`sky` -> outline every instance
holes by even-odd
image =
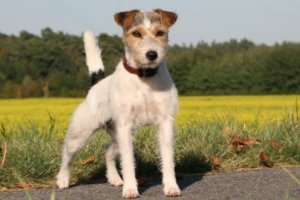
[[[39,34],[43,28],[48,27],[55,31],[62,31],[69,34],[81,35],[86,30],[90,30],[97,34],[104,33],[122,35],[122,29],[113,21],[113,15],[117,12],[136,9],[147,11],[157,8],[174,11],[178,14],[178,20],[174,26],[170,29],[170,44],[196,44],[200,41],[210,42],[214,41],[219,42],[227,41],[231,39],[241,39],[246,38],[258,44],[264,43],[270,45],[283,42],[283,41],[300,42],[300,0],[194,0],[85,0],[0,0],[0,32],[6,34],[11,34],[18,35],[20,31],[25,30],[31,33]]]

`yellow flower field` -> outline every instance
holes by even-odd
[[[203,120],[208,119],[212,120],[217,117],[219,118],[232,117],[242,123],[250,123],[257,119],[261,122],[264,122],[270,120],[279,120],[286,112],[295,112],[297,101],[300,97],[300,95],[287,95],[275,96],[271,96],[208,96],[186,97],[180,97],[179,104],[179,111],[176,120],[177,124],[181,124],[190,121]],[[0,99],[0,123],[3,124],[7,127],[12,127],[17,126],[28,121],[33,121],[42,126],[46,125],[49,121],[49,113],[56,121],[57,127],[64,131],[67,127],[69,118],[76,107],[84,100],[80,98],[49,98],[45,99],[39,98],[33,99]]]
[[[259,120],[259,122],[264,122],[272,120],[277,120],[282,118],[285,114],[295,112],[297,106],[297,101],[300,97],[300,95],[270,95],[266,96],[214,96],[192,97],[180,97],[180,107],[179,113],[177,117],[177,122],[181,123],[190,120],[197,119],[195,120],[211,119],[229,117],[233,117],[237,121],[243,123],[250,123],[255,120]]]

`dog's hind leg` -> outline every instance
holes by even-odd
[[[92,116],[91,112],[87,112],[89,111],[87,104],[82,103],[76,111],[73,116],[66,136],[64,142],[63,150],[62,161],[59,172],[57,176],[57,186],[60,188],[65,188],[69,187],[70,172],[70,168],[71,162],[73,158],[80,148],[84,146],[86,142],[93,134],[99,127],[99,123],[95,121],[96,116]]]
[[[107,146],[105,154],[106,164],[107,171],[106,174],[108,181],[111,185],[115,186],[119,186],[123,185],[123,180],[121,179],[116,167],[116,157],[118,154],[118,147],[117,145],[115,131],[113,127],[110,127],[105,130],[110,134],[111,138],[111,143]]]

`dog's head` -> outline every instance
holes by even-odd
[[[125,49],[131,62],[138,67],[148,67],[153,68],[159,65],[164,59],[166,55],[167,46],[168,40],[168,31],[171,26],[175,23],[177,19],[177,15],[175,13],[158,9],[156,9],[152,12],[144,12],[137,10],[133,10],[125,12],[120,12],[115,14],[114,17],[116,23],[122,27],[124,32],[123,41],[125,45]]]

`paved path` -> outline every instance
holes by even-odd
[[[168,198],[163,196],[160,180],[156,179],[151,180],[147,186],[141,187],[138,189],[142,195],[139,199],[148,199],[150,200],[157,199],[196,200],[227,200],[231,199],[244,200],[261,200],[274,200],[278,199],[289,200],[291,199],[300,200],[300,167],[298,168],[281,168],[229,173],[221,174],[193,175],[189,175],[182,177],[178,182],[182,190],[182,196],[178,198]],[[97,199],[101,200],[108,199],[112,200],[117,199],[121,199],[121,188],[113,187],[105,183],[99,183],[95,184],[78,185],[64,190],[55,190],[55,199],[60,200],[84,200]],[[50,189],[42,189],[38,190],[28,190],[34,200],[49,200],[52,192],[54,192]],[[13,200],[26,199],[25,193],[21,190],[16,192],[6,192],[0,193],[0,200]]]

